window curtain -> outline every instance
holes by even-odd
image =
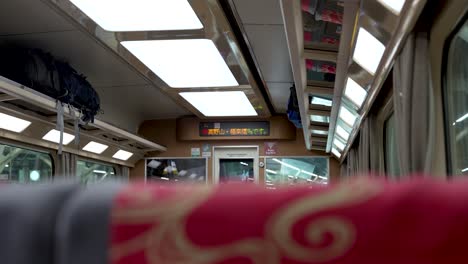
[[[129,181],[130,173],[130,168],[129,168],[125,166],[123,167],[122,168],[122,177],[124,181]]]
[[[369,140],[369,168],[368,168],[370,173],[378,173],[380,169],[380,160],[379,145],[381,134],[380,136],[377,132],[379,131],[378,126],[378,122],[376,116],[372,115],[369,115],[366,119],[365,123],[366,122],[368,122]]]
[[[396,59],[394,66],[393,76],[394,88],[394,108],[396,124],[396,133],[397,149],[401,174],[406,175],[417,172],[429,172],[432,149],[433,145],[432,134],[433,133],[431,117],[432,106],[431,89],[431,83],[428,38],[427,33],[421,32],[410,34],[400,54]]]
[[[379,155],[377,147],[378,145],[378,138],[376,132],[376,120],[374,116],[370,115],[364,120],[360,131],[359,138],[359,145],[357,150],[357,154],[358,172],[361,174],[367,174],[378,171],[379,167]]]
[[[344,179],[348,178],[347,164],[344,160],[340,167],[340,175],[342,180],[346,180]]]
[[[369,122],[367,118],[363,123],[359,132],[359,144],[357,150],[358,168],[357,168],[359,173],[366,173],[370,170],[369,166],[370,146],[369,142],[370,144],[369,138],[370,140]]]
[[[359,163],[358,150],[354,147],[349,150],[347,158],[347,176],[350,177],[355,176],[359,174]]]
[[[125,182],[129,181],[130,171],[130,169],[128,167],[124,166],[118,166],[114,169],[116,170],[117,179]]]
[[[62,154],[58,155],[58,163],[56,166],[56,175],[60,177],[70,178],[74,178],[76,175],[76,164],[77,162],[76,155],[70,153],[62,152]]]

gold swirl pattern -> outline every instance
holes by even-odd
[[[366,201],[379,192],[380,188],[376,184],[360,183],[353,186],[342,186],[316,194],[302,196],[279,209],[269,218],[265,227],[265,237],[255,237],[247,238],[225,245],[203,247],[195,244],[186,235],[186,220],[190,214],[212,196],[212,191],[208,188],[197,188],[190,191],[182,190],[162,200],[152,199],[150,194],[141,191],[132,193],[135,202],[128,208],[116,208],[113,214],[114,225],[125,224],[125,225],[152,224],[152,228],[137,237],[112,246],[111,257],[112,263],[117,263],[124,257],[143,251],[146,257],[147,263],[156,264],[198,264],[217,263],[221,261],[240,257],[249,259],[254,264],[280,264],[283,257],[308,263],[318,263],[333,260],[346,254],[352,247],[356,238],[356,231],[352,223],[348,220],[338,216],[323,216],[308,223],[304,230],[307,241],[312,245],[319,245],[324,242],[325,234],[330,234],[334,241],[325,246],[313,248],[297,243],[292,234],[292,227],[302,219],[327,210],[339,208]]]
[[[323,242],[324,235],[328,233],[332,236],[333,241],[328,247],[322,248],[311,248],[300,245],[292,236],[292,229],[295,223],[302,219],[306,216],[315,214],[325,210],[335,209],[363,202],[376,195],[380,189],[379,185],[369,183],[365,181],[361,181],[346,185],[339,185],[334,190],[318,195],[312,195],[301,198],[279,210],[270,218],[270,222],[266,226],[266,232],[270,237],[281,249],[283,254],[290,258],[295,260],[315,263],[329,261],[344,255],[352,246],[356,237],[356,232],[352,223],[345,219],[339,216],[326,216],[308,223],[305,231],[306,237],[312,245],[318,245]]]

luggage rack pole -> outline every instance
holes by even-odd
[[[0,77],[0,91],[5,93],[16,98],[30,102],[38,106],[46,109],[50,111],[56,111],[57,104],[56,101],[43,95],[36,92],[22,85],[1,76]],[[90,123],[90,125],[103,130],[137,142],[144,145],[149,149],[160,151],[167,151],[167,148],[138,136],[122,129],[109,124],[98,119],[95,119],[94,123]],[[75,110],[71,110],[67,107],[64,107],[64,115],[70,118],[74,117],[78,114]]]
[[[293,75],[299,107],[304,135],[305,145],[308,150],[312,150],[311,138],[311,134],[309,130],[310,120],[308,114],[309,102],[308,98],[309,96],[306,91],[307,85],[306,69],[304,61],[305,57],[303,32],[301,7],[300,6],[300,1],[281,0],[281,7],[285,28],[285,32],[287,40]]]

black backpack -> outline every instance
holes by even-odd
[[[37,49],[25,49],[17,47],[0,47],[0,75],[10,79],[46,95],[58,100],[63,103],[68,104],[78,109],[82,114],[82,120],[85,122],[94,121],[94,117],[100,110],[100,101],[99,96],[85,77],[77,73],[68,63],[55,60],[52,55]]]
[[[97,93],[83,75],[77,73],[69,64],[65,62],[57,61],[56,65],[60,78],[60,84],[67,92],[66,96],[60,101],[71,105],[79,110],[82,114],[82,120],[85,122],[94,121],[94,117],[100,110],[100,99]]]
[[[0,57],[0,75],[10,79],[30,88],[49,96],[58,99],[64,96],[68,92],[60,86],[58,72],[56,71],[54,58],[49,54],[36,49],[24,49],[16,47],[8,47],[4,48],[1,48]]]

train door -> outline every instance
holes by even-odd
[[[228,147],[213,147],[213,167],[214,183],[238,182],[253,183],[258,183],[259,175],[259,150],[258,146],[230,146]]]

